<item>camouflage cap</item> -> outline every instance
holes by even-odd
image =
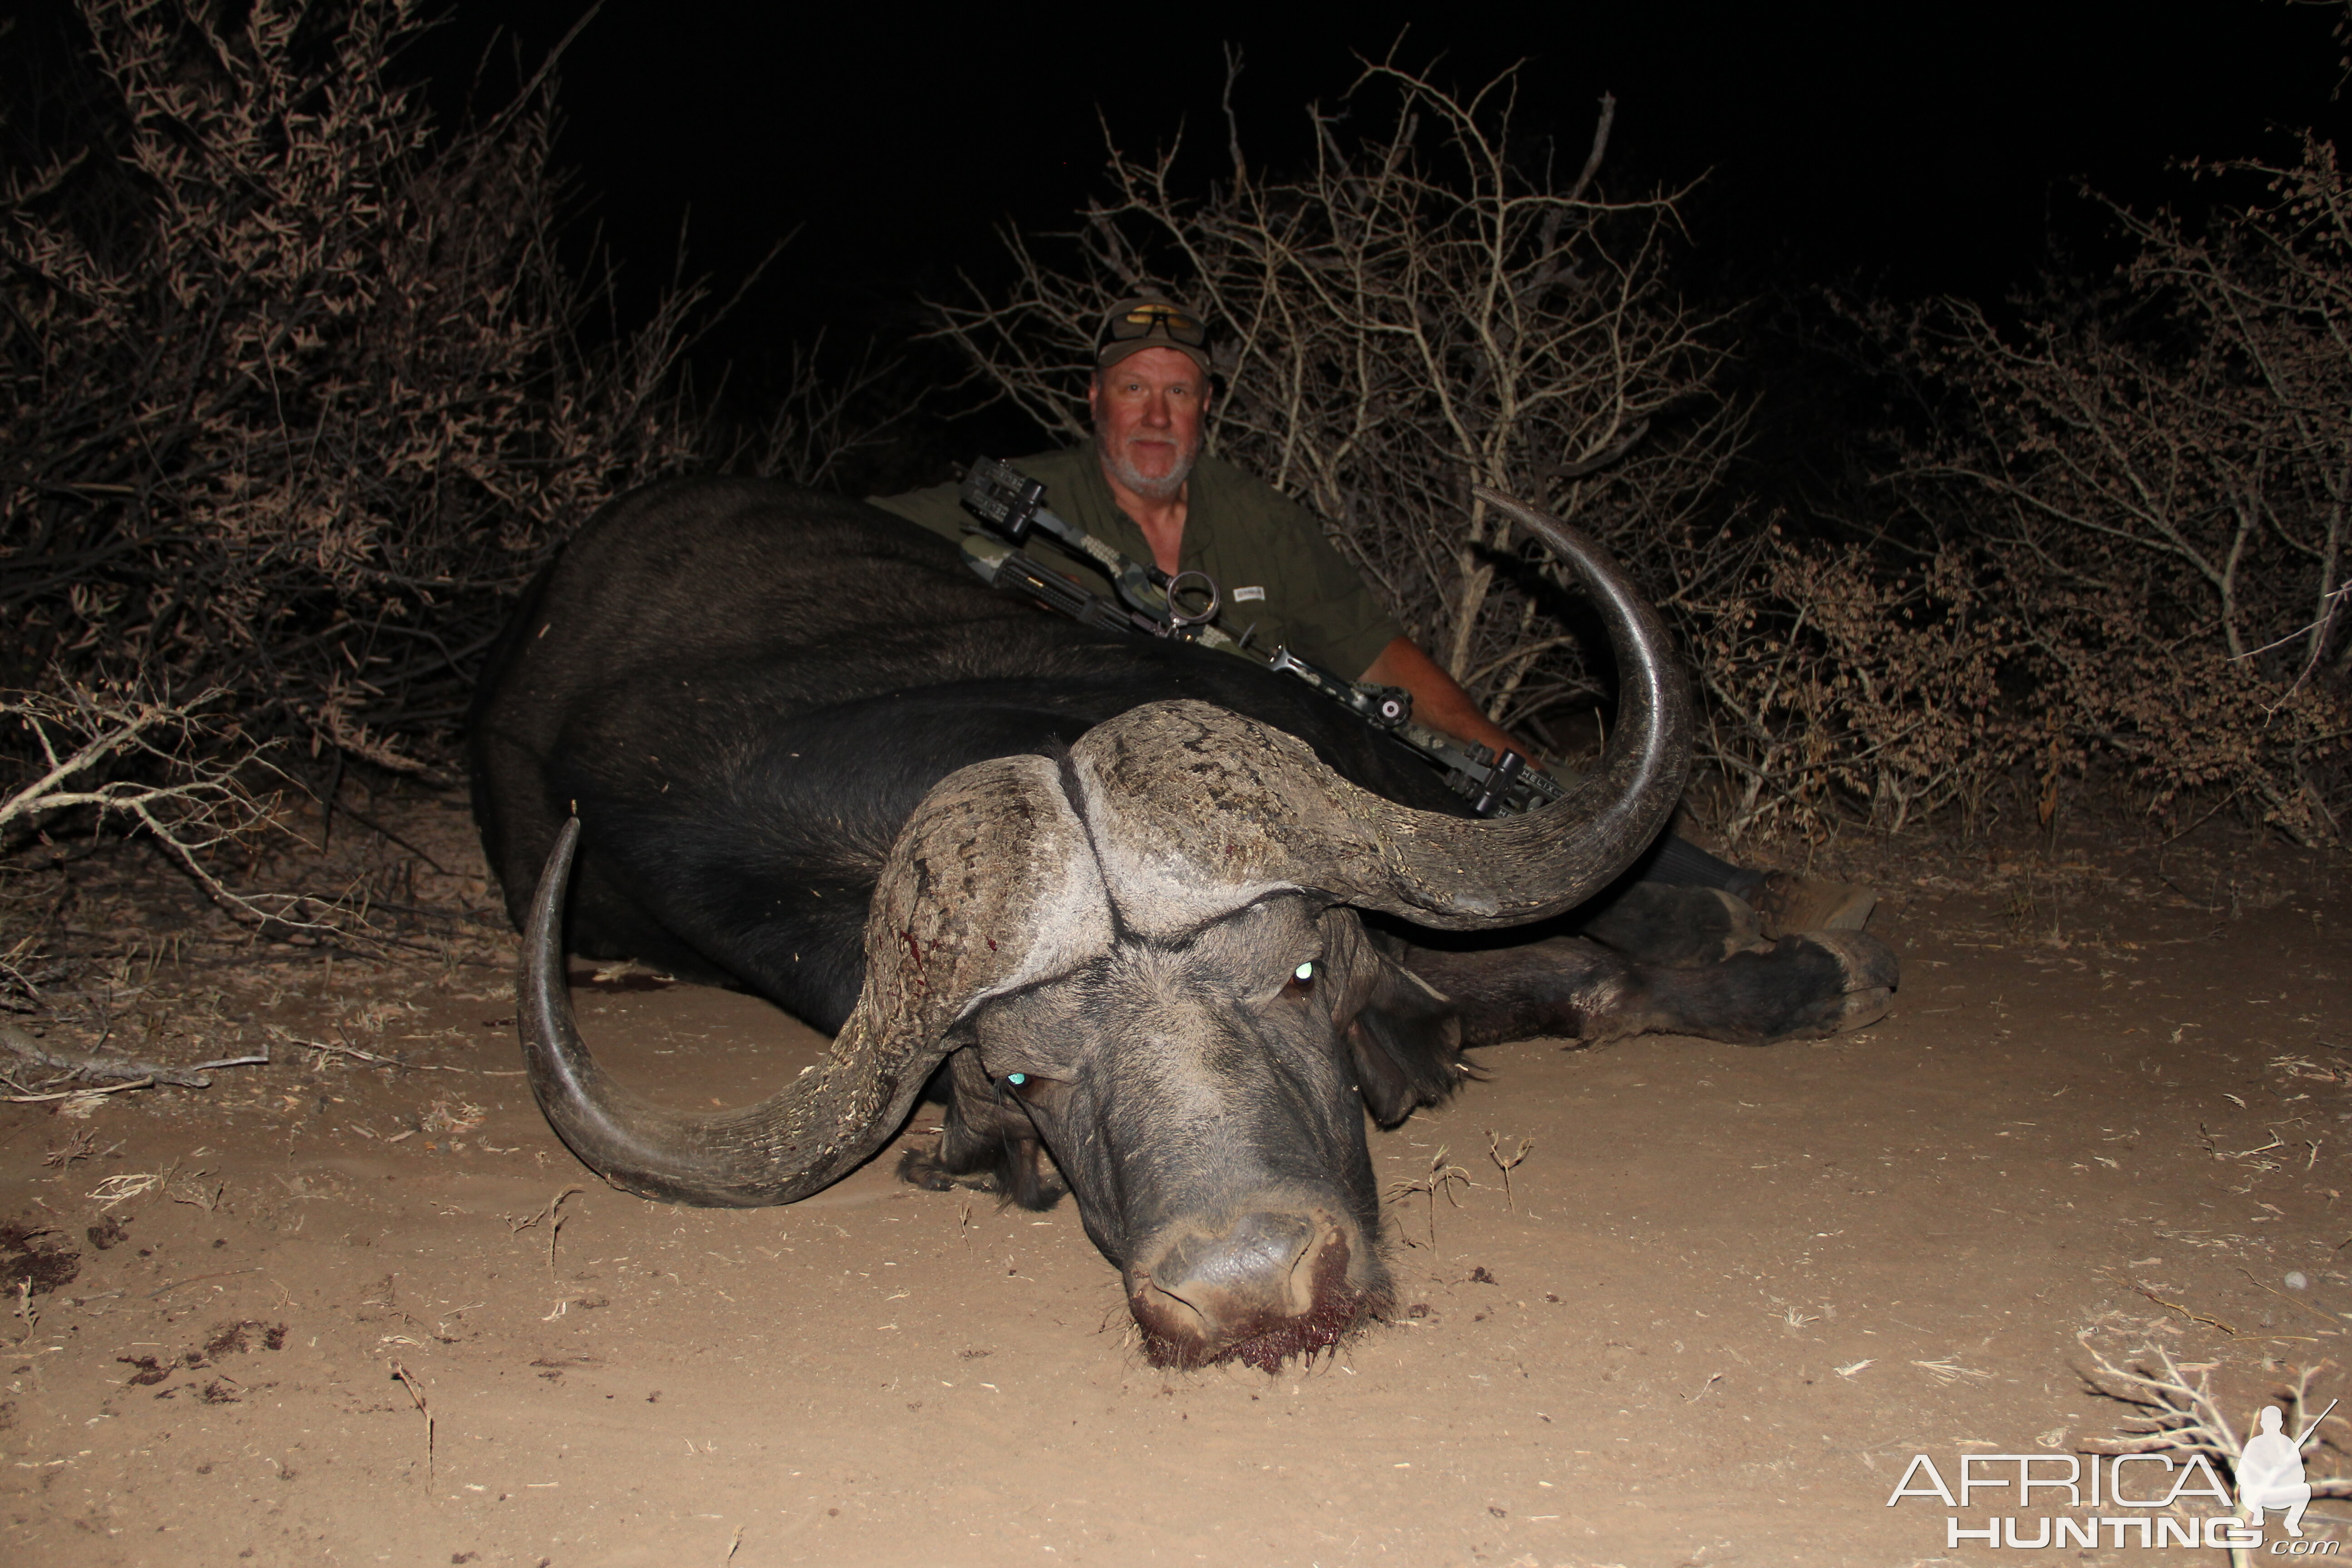
[[[1213,373],[1207,348],[1207,327],[1202,317],[1164,299],[1151,296],[1139,296],[1119,301],[1107,312],[1096,340],[1097,372],[1107,369],[1136,353],[1151,348],[1171,348],[1192,359],[1205,375]]]

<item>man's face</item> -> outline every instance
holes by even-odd
[[[1205,376],[1191,358],[1172,348],[1144,349],[1097,373],[1088,391],[1097,443],[1107,471],[1117,482],[1143,498],[1158,500],[1170,500],[1181,489],[1201,449],[1202,419],[1209,394]]]

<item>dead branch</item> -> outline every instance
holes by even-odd
[[[81,1081],[106,1082],[132,1079],[202,1089],[212,1087],[206,1071],[227,1067],[266,1064],[269,1058],[266,1050],[257,1054],[205,1062],[189,1068],[176,1068],[121,1058],[104,1057],[46,1047],[15,1026],[0,1021],[0,1046],[34,1063]]]
[[[2086,1379],[2095,1390],[2135,1411],[2121,1436],[2091,1440],[2084,1450],[2105,1455],[2141,1453],[2203,1457],[2233,1477],[2253,1420],[2233,1424],[2210,1382],[2212,1363],[2180,1364],[2162,1347],[2145,1348],[2119,1362],[2084,1338],[2081,1342],[2093,1362],[2094,1373]],[[2307,1442],[2327,1414],[2312,1420],[2307,1406],[2309,1389],[2319,1368],[2297,1369],[2294,1384],[2284,1402],[2285,1425]],[[2312,1497],[2352,1497],[2352,1479],[2310,1479]]]

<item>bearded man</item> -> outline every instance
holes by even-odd
[[[1139,296],[1111,307],[1097,334],[1088,399],[1095,435],[1087,444],[1017,460],[1012,466],[1046,487],[1046,503],[1056,514],[1121,552],[1169,573],[1202,572],[1222,589],[1218,626],[1262,658],[1282,647],[1309,662],[1356,680],[1403,688],[1412,696],[1414,720],[1460,740],[1528,755],[1528,748],[1494,724],[1454,680],[1405,634],[1328,540],[1325,523],[1311,510],[1203,448],[1205,419],[1214,389],[1203,319],[1163,299]],[[1871,889],[1732,866],[1669,834],[1639,863],[1642,880],[1718,889],[1754,906],[1769,936],[1803,930],[1863,928],[1875,900]],[[953,484],[871,500],[875,504],[959,542],[968,527]],[[1040,564],[1091,587],[1099,573],[1034,532],[1021,548]]]

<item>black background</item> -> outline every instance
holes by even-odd
[[[884,5],[707,5],[606,0],[563,58],[564,157],[635,289],[663,281],[688,217],[693,264],[725,282],[789,233],[797,236],[738,326],[743,338],[826,324],[886,331],[913,298],[998,265],[994,225],[1052,226],[1098,184],[1105,128],[1131,152],[1184,136],[1192,171],[1204,181],[1223,164],[1223,47],[1239,46],[1246,64],[1237,97],[1245,146],[1259,163],[1282,162],[1303,147],[1304,103],[1339,101],[1365,53],[1385,53],[1471,86],[1521,60],[1517,127],[1580,160],[1602,91],[1621,100],[1607,179],[1618,192],[1696,181],[1691,287],[1714,293],[1773,282],[1858,280],[1902,297],[1948,291],[1997,299],[2039,264],[2052,212],[2078,177],[2137,203],[2180,194],[2166,165],[2180,157],[2293,156],[2292,129],[2341,125],[2335,8],[2237,0],[2179,5],[1883,5],[1854,8],[1761,5],[1462,6],[1433,18],[1373,5],[1323,16],[1278,6],[911,9]],[[468,3],[415,51],[446,109],[458,109],[484,48],[514,47],[534,62],[584,13],[577,0]]]

